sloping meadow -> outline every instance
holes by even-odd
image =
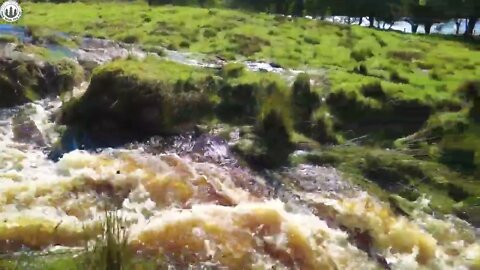
[[[45,177],[45,183],[9,171],[2,176],[9,181],[2,189],[4,214],[15,226],[0,226],[0,238],[7,252],[23,246],[39,250],[54,243],[75,247],[84,241],[82,237],[96,235],[101,229],[93,219],[102,215],[97,197],[105,196],[117,205],[123,215],[135,219],[127,245],[155,257],[160,249],[174,261],[188,264],[214,260],[233,269],[243,269],[261,261],[260,269],[269,265],[305,269],[359,269],[376,269],[387,263],[398,269],[478,269],[479,248],[470,226],[447,214],[453,213],[478,227],[480,160],[480,53],[478,44],[449,37],[411,35],[330,24],[322,21],[227,10],[168,6],[150,7],[140,3],[75,3],[69,4],[25,3],[21,24],[85,36],[105,37],[157,50],[168,49],[204,53],[205,57],[225,61],[216,69],[179,64],[157,56],[117,60],[94,69],[86,93],[62,105],[58,120],[84,137],[104,145],[147,139],[154,135],[166,136],[211,130],[221,124],[225,140],[232,142],[233,151],[251,167],[260,170],[307,163],[338,168],[344,176],[371,194],[359,193],[352,197],[333,196],[291,188],[316,215],[292,213],[280,202],[254,196],[232,184],[225,168],[205,169],[206,165],[168,155],[158,158],[137,153],[96,154],[78,151],[68,154],[55,165],[53,178]],[[244,60],[267,61],[277,66],[302,70],[293,80],[271,72],[253,72],[240,63]],[[28,159],[16,151],[5,153],[7,164]],[[75,68],[67,68],[66,88],[76,84]],[[0,69],[2,82],[10,83],[19,76]],[[21,103],[42,97],[29,94]],[[46,212],[33,216],[36,205]],[[239,130],[237,139],[230,138],[234,130]],[[32,215],[35,220],[23,219],[22,215]],[[338,228],[333,229],[326,221],[333,221]],[[188,245],[193,253],[180,251]],[[391,207],[371,196],[390,202]],[[87,227],[81,228],[82,221],[87,221]],[[25,206],[20,214],[15,209]],[[73,39],[67,46],[76,46]]]

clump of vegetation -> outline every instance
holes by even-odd
[[[47,28],[35,26],[30,26],[26,28],[26,32],[30,35],[32,39],[32,43],[38,45],[58,45],[70,48],[77,47],[79,41],[73,37],[68,36],[64,34]]]
[[[273,74],[262,74],[246,71],[242,64],[227,64],[220,72],[223,79],[222,84],[218,92],[218,95],[221,101],[216,109],[216,113],[221,120],[234,123],[254,123],[258,117],[267,106],[276,106],[276,104],[269,104],[275,96],[287,91],[285,83],[281,78]]]
[[[352,59],[353,59],[358,62],[364,61],[369,58],[373,56],[373,53],[368,49],[363,49],[361,50],[353,50],[350,55]]]
[[[395,139],[411,134],[420,128],[427,120],[432,112],[432,108],[427,102],[420,99],[415,99],[407,96],[397,97],[393,91],[389,91],[391,87],[398,87],[375,78],[356,75],[347,75],[359,79],[353,83],[349,82],[341,72],[330,75],[334,82],[338,82],[333,89],[333,91],[327,95],[326,102],[333,117],[338,131],[350,131],[347,137],[352,138],[360,137],[368,134],[368,141],[380,143],[384,142],[388,145]]]
[[[265,168],[276,168],[287,163],[289,155],[295,148],[291,138],[291,130],[281,113],[275,111],[271,111],[266,114],[266,116],[257,123],[253,130],[243,134],[241,140],[235,145],[234,149],[254,168],[262,169]]]
[[[143,51],[150,53],[154,53],[158,55],[159,56],[165,56],[166,54],[164,48],[157,46],[153,46],[145,45],[141,47]]]
[[[85,270],[129,270],[140,269],[144,270],[167,269],[166,263],[159,259],[153,260],[136,255],[130,248],[128,244],[128,222],[119,216],[118,212],[111,210],[105,212],[105,218],[98,227],[98,235],[93,235],[89,232],[85,237],[84,243],[84,247],[79,246],[73,249],[67,248],[63,250],[47,252],[24,251],[8,256],[0,257],[0,268],[6,270]]]
[[[396,51],[392,51],[388,52],[388,56],[390,56],[390,57],[409,62],[413,61],[411,60],[421,59],[423,54],[421,52],[415,51],[403,51],[400,50]]]
[[[292,87],[292,103],[294,114],[295,127],[297,130],[306,131],[311,121],[312,116],[314,111],[319,108],[320,103],[320,99],[317,93],[312,90],[310,79],[309,75],[305,73],[298,75]]]
[[[16,36],[12,35],[2,35],[4,34],[0,35],[0,43],[16,43],[18,42],[18,38]]]
[[[133,44],[138,42],[139,41],[139,37],[133,34],[128,34],[126,35],[119,40],[129,44]]]
[[[480,129],[477,118],[478,103],[478,84],[475,82],[468,82],[459,88],[458,92],[465,105],[461,110],[450,112],[440,112],[431,116],[423,127],[413,134],[404,138],[397,140],[396,147],[414,155],[425,157],[442,162],[455,169],[465,172],[475,172],[478,174],[480,163],[478,159],[478,153],[480,153],[480,140],[478,140]]]
[[[42,65],[35,60],[29,59],[0,59],[0,107],[7,107],[21,104],[41,98],[50,95],[58,95],[65,91],[72,90],[74,85],[80,82],[83,76],[82,69],[76,64],[68,60],[52,61]]]
[[[231,36],[230,41],[234,46],[228,50],[232,51],[236,53],[240,52],[243,56],[251,56],[257,53],[262,51],[262,47],[270,45],[270,41],[252,35],[235,34]]]

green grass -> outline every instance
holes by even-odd
[[[140,61],[133,59],[118,60],[103,66],[98,67],[94,72],[94,74],[107,73],[120,73],[125,76],[135,77],[139,80],[152,81],[160,81],[166,84],[175,84],[180,81],[193,81],[202,80],[208,76],[212,76],[213,72],[207,69],[198,68],[169,61],[160,61],[153,57],[149,57],[144,60]]]
[[[446,41],[436,37],[425,37],[389,32],[376,31],[359,27],[351,27],[335,25],[319,21],[304,19],[290,19],[268,15],[229,10],[166,6],[149,7],[144,3],[128,3],[78,3],[66,4],[24,3],[25,14],[19,24],[45,27],[72,33],[85,34],[152,45],[158,45],[211,54],[239,55],[257,59],[270,59],[288,66],[300,66],[307,65],[313,67],[324,66],[353,67],[355,61],[351,56],[352,52],[366,52],[366,60],[374,66],[378,60],[386,59],[389,55],[398,60],[397,67],[413,66],[418,61],[438,66],[443,59],[454,59],[460,61],[464,67],[479,63],[480,53],[472,50],[465,44],[454,41]],[[404,57],[406,48],[415,48],[415,57]]]
[[[150,7],[143,2],[123,3],[76,3],[63,4],[39,3],[23,3],[24,15],[19,23],[31,27],[34,33],[39,29],[40,36],[51,36],[52,29],[69,33],[102,37],[133,43],[138,43],[147,48],[161,46],[172,49],[204,53],[211,56],[220,55],[229,59],[237,58],[271,61],[287,67],[327,69],[327,79],[335,90],[359,91],[362,85],[378,82],[392,98],[421,100],[421,103],[440,104],[456,102],[455,90],[466,81],[480,77],[480,57],[479,44],[463,42],[452,38],[443,38],[439,36],[425,36],[375,30],[354,26],[337,25],[325,22],[300,18],[292,19],[270,15],[223,9],[206,9],[190,7],[164,6]],[[322,91],[330,91],[327,86]]]
[[[10,35],[5,35],[1,34],[0,37],[0,43],[16,43],[18,40],[16,36]]]

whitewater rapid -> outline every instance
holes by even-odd
[[[173,267],[184,269],[192,265],[205,265],[219,269],[453,269],[461,270],[480,269],[480,246],[474,230],[470,225],[454,217],[436,218],[417,210],[411,218],[398,215],[386,204],[365,193],[342,182],[334,169],[306,166],[275,172],[282,190],[273,189],[265,178],[237,165],[228,165],[195,157],[184,152],[171,150],[166,152],[153,153],[143,146],[100,149],[93,151],[76,150],[66,154],[57,162],[48,159],[48,150],[58,140],[61,128],[54,123],[55,113],[61,105],[60,99],[47,99],[17,107],[0,111],[0,220],[0,247],[2,253],[29,249],[42,250],[58,246],[81,247],[86,234],[94,236],[99,233],[99,225],[105,217],[106,208],[113,209],[125,220],[129,246],[140,254],[152,256],[166,256]],[[33,121],[38,130],[29,125],[24,136],[19,138],[18,130],[14,132],[19,114],[28,116],[23,123]],[[418,204],[427,204],[428,200],[424,199]],[[37,139],[40,133],[42,143]],[[223,153],[227,150],[218,148]]]

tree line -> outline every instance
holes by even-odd
[[[411,32],[416,33],[419,26],[423,25],[427,34],[431,32],[432,24],[452,19],[456,22],[457,35],[461,33],[459,32],[462,21],[466,21],[466,29],[463,35],[470,36],[474,35],[474,28],[480,17],[480,0],[146,0],[151,4],[165,4],[198,5],[204,7],[226,7],[247,9],[256,11],[297,16],[305,16],[307,15],[316,17],[339,16],[345,16],[350,23],[356,22],[361,23],[364,19],[368,19],[370,27],[380,27],[374,23],[379,21],[391,26],[395,21],[404,20],[408,22],[411,26]]]

